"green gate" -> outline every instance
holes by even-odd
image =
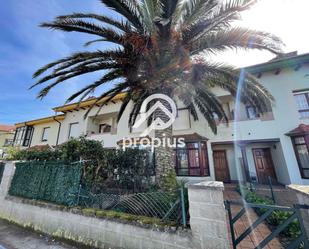
[[[262,240],[258,246],[253,249],[262,249],[271,241],[276,237],[293,222],[296,220],[299,222],[300,230],[300,235],[296,238],[289,242],[289,244],[285,247],[286,249],[309,248],[309,243],[301,215],[301,209],[309,209],[309,205],[294,205],[294,207],[288,207],[272,205],[256,204],[239,201],[230,201],[226,200],[225,203],[225,207],[228,213],[229,222],[232,241],[233,245],[233,249],[236,249],[239,244],[257,227],[263,222],[275,211],[282,211],[289,212],[290,216],[283,222],[275,228],[272,231],[267,237]],[[251,208],[257,210],[263,210],[262,214],[261,214],[257,220],[252,223],[250,227],[246,228],[244,232],[237,237],[236,236],[234,226],[237,221],[246,213],[246,210]],[[241,206],[241,210],[235,215],[233,216],[231,208],[232,205]]]

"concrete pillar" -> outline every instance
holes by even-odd
[[[208,181],[210,182],[203,182],[195,184],[188,184],[189,202],[190,222],[193,238],[193,247],[199,249],[225,249],[229,248],[228,226],[226,216],[226,211],[224,205],[224,201],[223,194],[224,186],[222,182]]]
[[[11,182],[15,172],[15,162],[9,161],[10,162],[5,162],[5,168],[3,173],[2,180],[0,186],[0,202],[7,196]]]

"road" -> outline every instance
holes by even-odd
[[[0,219],[0,249],[86,249],[85,247],[79,246],[75,246],[71,245],[61,242],[57,241],[50,237],[36,233],[34,232],[20,227],[9,223]]]

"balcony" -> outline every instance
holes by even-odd
[[[101,142],[105,148],[114,148],[118,145],[117,144],[118,139],[116,134],[106,133],[94,133],[86,136],[87,139],[89,139]]]

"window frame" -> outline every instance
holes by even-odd
[[[71,130],[73,125],[77,125],[80,123],[78,122],[74,122],[69,124],[68,139],[73,139],[76,137],[72,137],[71,134]]]
[[[29,147],[31,144],[32,139],[34,131],[34,127],[32,126],[27,126],[25,130],[23,141],[22,145],[25,147]]]
[[[291,137],[294,150],[295,155],[297,160],[297,163],[299,168],[300,174],[302,179],[309,179],[309,175],[307,178],[304,174],[304,170],[308,170],[309,172],[309,168],[307,169],[302,168],[299,153],[297,147],[297,146],[302,145],[306,145],[308,153],[309,155],[309,134],[306,134],[302,135],[298,135]],[[305,143],[301,144],[296,144],[296,141],[294,141],[298,138],[304,138]]]
[[[305,109],[299,109],[298,104],[298,103],[295,97],[299,95],[304,95],[307,102],[308,107],[309,105],[309,91],[304,91],[300,92],[293,92],[293,96],[296,103],[296,107],[299,114],[299,115],[304,112],[308,112],[309,114],[309,108]],[[305,119],[309,118],[309,116],[307,117],[301,117],[301,116],[298,118]]]
[[[48,132],[47,134],[47,138],[44,138],[44,136],[47,129],[47,131],[50,130],[51,127],[44,127],[42,133],[41,141],[43,142],[47,142],[48,140]]]
[[[18,146],[29,147],[31,143],[33,135],[34,127],[32,126],[21,126],[23,127],[18,127],[15,132],[14,136],[13,143],[14,146]]]
[[[258,119],[260,116],[258,112],[256,107],[248,105],[246,107],[246,113],[247,119],[251,120]],[[250,114],[249,109],[251,108],[253,109],[255,113],[255,117],[250,117]]]
[[[112,132],[112,125],[105,123],[103,123],[99,125],[99,134],[108,134]],[[111,129],[108,131],[104,132],[104,128],[107,128],[108,127]]]
[[[210,172],[209,159],[208,154],[207,141],[185,141],[186,147],[180,147],[176,146],[174,150],[175,156],[175,169],[177,176],[182,177],[208,177],[210,176]],[[188,174],[179,174],[179,170],[184,169],[179,167],[178,158],[178,151],[183,150],[185,150],[187,158],[188,168]],[[199,167],[190,167],[189,151],[198,151],[198,155]],[[202,166],[202,143],[204,143],[205,147],[205,159],[204,157],[205,162],[205,166],[204,168],[200,167]],[[197,175],[190,175],[190,170],[193,169],[199,169],[201,174]],[[198,143],[198,148],[188,148],[187,145],[191,143]]]

